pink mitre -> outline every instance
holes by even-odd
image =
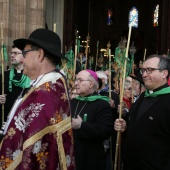
[[[94,78],[96,81],[97,82],[98,82],[98,78],[96,73],[92,70],[88,69],[85,70],[90,73]]]

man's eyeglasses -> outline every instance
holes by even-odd
[[[153,68],[141,68],[140,71],[141,75],[142,74],[146,71],[147,74],[151,74],[153,71],[157,70],[161,70],[163,69]]]
[[[26,53],[30,52],[31,51],[37,51],[34,49],[30,49],[28,50],[22,50],[23,57],[25,58]]]
[[[75,81],[73,82],[82,83],[84,81],[90,81],[92,80],[87,80],[79,79],[75,79]]]
[[[12,52],[8,54],[10,54],[10,55],[14,54],[15,55],[22,54],[22,52]]]

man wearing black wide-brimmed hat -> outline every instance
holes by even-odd
[[[61,73],[55,69],[57,64],[60,62],[61,58],[65,59],[64,55],[61,52],[61,42],[59,36],[55,33],[46,29],[37,29],[31,33],[28,39],[18,39],[14,41],[14,45],[22,51],[24,58],[23,63],[24,69],[23,73],[29,77],[32,81],[31,88],[27,94],[20,99],[18,99],[10,114],[4,130],[4,137],[0,151],[0,163],[2,169],[10,168],[11,169],[28,169],[26,170],[39,169],[53,170],[56,169],[74,169],[71,135],[68,131],[71,127],[70,110],[66,82]],[[4,160],[10,160],[7,162]]]
[[[129,77],[131,77],[134,81],[133,82],[133,86],[132,90],[134,90],[132,92],[134,96],[134,101],[132,102],[136,102],[136,101],[139,97],[141,93],[145,91],[145,88],[143,79],[141,74],[139,73],[135,75],[129,75]]]

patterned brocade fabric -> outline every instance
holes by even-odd
[[[36,88],[24,96],[23,100],[18,107],[11,122],[9,126],[6,134],[1,144],[0,155],[0,170],[9,169],[14,169],[13,166],[17,170],[59,170],[63,169],[61,163],[61,157],[65,158],[66,169],[70,170],[74,169],[74,158],[72,134],[71,128],[66,128],[66,130],[61,134],[61,138],[58,143],[58,137],[59,133],[64,126],[70,127],[70,108],[66,90],[65,85],[63,79],[59,75],[59,73],[49,73],[43,77],[38,84],[40,84]],[[64,153],[62,156],[60,152],[61,147],[65,148],[64,149]],[[68,122],[63,123],[65,119]]]

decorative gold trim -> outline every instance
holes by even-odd
[[[18,154],[18,158],[17,156],[16,159],[10,164],[11,165],[7,167],[6,170],[13,170],[18,166],[22,159],[23,151],[21,151],[19,155]]]
[[[59,158],[61,170],[67,170],[66,163],[66,159],[63,144],[62,138],[62,134],[70,129],[71,129],[71,117],[69,117],[64,120],[54,125],[49,126],[37,133],[30,138],[25,141],[23,145],[23,150],[18,156],[10,165],[6,170],[12,170],[16,168],[20,163],[22,159],[22,155],[24,150],[35,143],[37,141],[40,139],[45,135],[49,133],[56,133],[57,131],[57,142],[58,146]]]
[[[69,96],[66,83],[64,78],[63,77],[59,78],[61,79],[64,85],[64,86],[66,93],[68,99],[69,97]]]

